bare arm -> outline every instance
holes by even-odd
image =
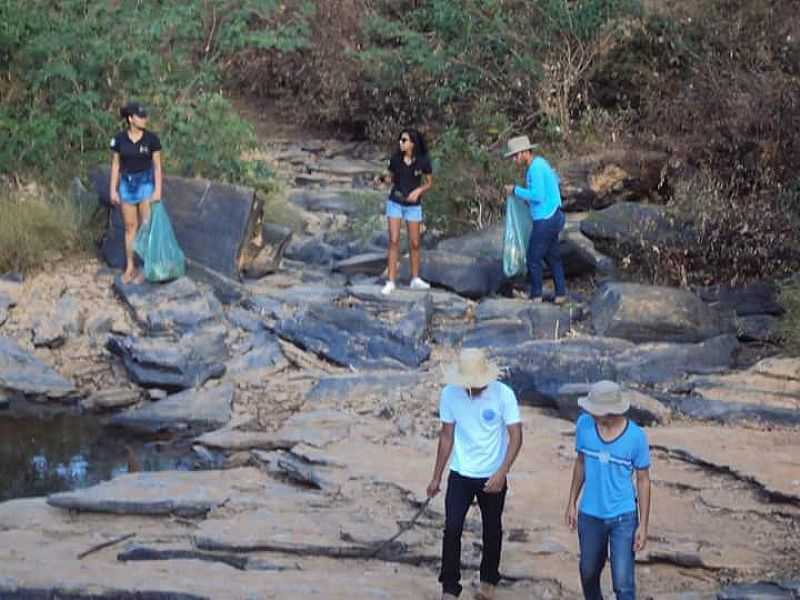
[[[120,202],[118,191],[120,169],[120,163],[119,154],[116,152],[112,152],[111,171],[110,178],[109,195],[111,203],[117,206]]]
[[[440,432],[434,469],[432,478],[427,489],[427,497],[433,497],[439,493],[443,474],[453,448],[453,442],[455,423],[443,423]]]
[[[584,459],[583,454],[579,453],[576,458],[573,465],[572,477],[567,505],[565,512],[565,524],[571,529],[575,529],[577,521],[577,503],[580,492],[583,486],[585,476],[584,465]]]
[[[507,427],[509,435],[509,443],[505,458],[499,469],[486,483],[483,490],[488,493],[497,493],[501,492],[505,485],[507,476],[520,451],[522,443],[522,427],[521,423],[514,423]]]
[[[417,202],[425,192],[427,192],[432,186],[433,179],[431,174],[423,174],[423,180],[422,185],[410,192],[408,197],[409,201],[413,202]]]
[[[636,470],[638,496],[639,524],[634,543],[634,551],[642,551],[646,545],[649,523],[651,499],[651,483],[649,475],[649,469]]]
[[[161,158],[161,151],[157,151],[153,153],[154,181],[154,191],[151,200],[155,202],[160,201],[162,197],[162,182],[163,178]]]

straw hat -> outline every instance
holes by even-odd
[[[623,396],[621,388],[617,383],[610,381],[605,380],[594,383],[590,388],[589,394],[578,399],[578,405],[593,416],[620,415],[624,413],[629,409],[630,403],[629,399]]]
[[[506,152],[504,156],[508,158],[518,153],[531,149],[536,148],[537,144],[532,144],[527,135],[514,137],[508,140]]]
[[[500,368],[488,359],[483,350],[476,348],[466,348],[461,351],[457,361],[444,368],[444,383],[450,385],[466,388],[481,388],[498,379],[501,373]]]

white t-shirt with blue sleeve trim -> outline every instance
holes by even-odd
[[[583,455],[585,479],[580,504],[580,511],[591,516],[604,519],[613,517],[637,510],[635,485],[633,479],[635,471],[649,468],[650,464],[649,444],[644,430],[629,419],[623,432],[612,441],[606,442],[599,435],[595,420],[591,415],[584,413],[579,416],[576,424],[575,445],[577,452]]]
[[[454,423],[454,444],[450,469],[465,477],[480,478],[490,478],[501,466],[506,456],[509,440],[507,426],[520,422],[520,415],[516,396],[510,387],[498,381],[494,381],[488,385],[480,395],[470,398],[466,390],[460,387],[448,385],[442,390],[440,398],[440,420],[445,423]]]

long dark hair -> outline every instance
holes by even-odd
[[[403,128],[398,136],[398,140],[403,134],[407,134],[413,145],[414,158],[428,157],[428,152],[427,145],[423,136],[417,129],[411,128]],[[399,149],[395,151],[395,156],[402,157],[402,153]]]

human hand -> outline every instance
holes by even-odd
[[[421,194],[419,187],[408,194],[407,199],[409,202],[416,203],[419,201]]]
[[[110,201],[112,205],[116,206],[120,206],[121,202],[118,192],[115,191],[111,193],[110,197]]]
[[[503,189],[506,196],[512,195],[514,191],[515,186],[512,184],[506,184]]]
[[[484,492],[489,493],[500,493],[504,488],[506,481],[506,472],[502,469],[500,469],[489,478],[484,486]]]
[[[571,502],[570,501],[565,512],[564,519],[565,523],[569,529],[574,531],[576,529],[577,521],[577,512],[575,503]]]
[[[430,483],[429,483],[427,487],[426,492],[428,498],[432,498],[436,496],[440,492],[440,488],[441,482],[439,479],[432,479]]]
[[[639,527],[636,532],[633,547],[634,552],[638,552],[643,551],[646,545],[647,541],[647,532],[646,528]]]

